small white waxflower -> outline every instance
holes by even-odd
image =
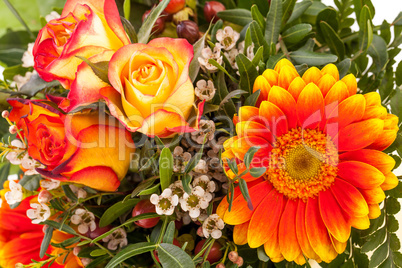
[[[31,205],[30,203],[31,209],[28,209],[26,213],[29,219],[30,218],[31,219],[33,224],[38,224],[47,220],[51,215],[50,209],[46,204],[32,203]]]
[[[204,191],[211,193],[212,193],[215,191],[216,187],[215,182],[211,181],[209,177],[207,175],[203,175],[194,179],[192,183],[193,187],[199,186],[204,189]]]
[[[193,140],[199,144],[203,144],[205,135],[207,135],[207,137],[206,141],[209,141],[213,139],[214,138],[215,130],[215,123],[211,120],[205,120],[201,119],[199,123],[199,130],[194,132],[191,132],[191,136],[192,140]]]
[[[228,51],[235,47],[236,44],[240,36],[240,34],[232,29],[230,26],[226,26],[223,30],[221,29],[218,30],[216,34],[216,38],[220,43],[224,49]]]
[[[87,196],[87,192],[81,188],[78,187],[74,185],[70,184],[69,186],[72,191],[77,197],[77,198],[82,199],[86,198]]]
[[[159,197],[157,194],[152,194],[150,198],[150,202],[155,205],[156,213],[160,215],[172,215],[176,206],[178,205],[179,201],[179,200],[178,196],[172,193],[172,189],[168,188],[166,188]]]
[[[33,67],[34,65],[34,58],[33,53],[34,41],[33,43],[29,43],[28,46],[27,50],[23,53],[22,62],[22,66],[26,68]]]
[[[238,69],[238,67],[235,60],[237,55],[239,54],[239,50],[235,48],[232,49],[228,52],[224,52],[225,57],[227,58],[230,64],[233,69]]]
[[[215,46],[213,52],[210,47],[205,47],[201,52],[201,57],[198,58],[201,67],[204,71],[215,72],[219,69],[215,66],[209,63],[209,59],[213,59],[216,60],[219,65],[221,65],[223,61],[223,57],[221,55],[221,46],[216,45],[218,46]]]
[[[21,162],[22,167],[26,170],[24,174],[27,175],[32,175],[39,174],[36,170],[36,168],[44,168],[45,166],[40,164],[29,156],[28,154],[25,154]]]
[[[178,221],[182,221],[184,225],[186,225],[190,224],[192,220],[188,213],[189,212],[182,212],[178,210],[176,210],[176,214],[177,218]]]
[[[55,11],[52,11],[51,13],[45,16],[46,21],[48,22],[54,19],[56,19],[60,18],[60,14]]]
[[[189,152],[184,152],[184,150],[182,147],[178,146],[176,146],[173,152],[174,162],[173,167],[173,171],[179,173],[183,173],[187,164],[190,160],[192,156],[191,155]]]
[[[40,181],[41,188],[43,188],[49,191],[51,190],[58,189],[56,188],[60,187],[60,181],[52,179],[45,179]]]
[[[6,192],[4,196],[8,204],[11,205],[21,202],[23,199],[23,191],[22,186],[14,181],[9,181],[9,187],[10,191]]]
[[[208,206],[212,198],[212,196],[210,193],[206,194],[206,193],[202,187],[198,186],[197,186],[192,189],[192,190],[190,195],[186,193],[183,194],[183,198],[180,201],[181,207],[184,211],[188,211],[191,218],[196,218],[200,217],[201,209],[206,209]]]
[[[6,158],[10,163],[15,165],[19,165],[22,163],[22,159],[25,148],[24,144],[20,141],[21,140],[16,139],[12,141],[11,141],[10,145],[14,147],[13,150],[8,153],[7,152]]]
[[[194,171],[198,173],[206,174],[208,171],[208,166],[205,160],[201,159],[200,159],[196,166],[194,167]]]
[[[216,214],[211,214],[203,223],[202,228],[204,236],[207,238],[210,236],[215,239],[219,239],[222,235],[222,231],[221,231],[224,227],[224,223],[222,219]]]
[[[171,190],[173,195],[177,195],[179,199],[182,198],[183,195],[185,191],[184,190],[183,185],[181,180],[177,180],[179,181],[176,181],[169,186],[169,187]]]
[[[254,57],[254,47],[255,47],[254,43],[247,47],[246,51],[244,51],[245,41],[243,41],[239,43],[238,47],[239,53],[246,55],[246,57],[250,60],[252,60]]]
[[[128,244],[127,235],[126,231],[122,228],[118,228],[112,233],[106,237],[101,240],[104,242],[108,242],[107,248],[111,250],[117,250],[117,249],[119,245],[121,249],[122,248]]]
[[[208,101],[212,100],[215,95],[216,90],[212,81],[211,80],[205,81],[207,80],[200,80],[195,84],[197,85],[195,89],[195,94],[201,101],[206,100],[204,101]]]
[[[81,208],[77,208],[79,209],[76,209],[74,214],[71,218],[71,222],[76,225],[78,225],[78,231],[82,234],[86,234],[89,230],[94,231],[96,228],[95,217],[93,213]]]

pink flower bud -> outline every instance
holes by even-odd
[[[9,127],[9,132],[12,134],[16,134],[18,131],[18,127],[15,125],[13,125]]]
[[[39,203],[45,203],[49,202],[52,198],[53,196],[49,191],[45,190],[41,190],[39,194],[38,195],[38,199]]]
[[[8,110],[4,110],[2,113],[2,117],[4,118],[8,118],[9,114],[9,111]]]

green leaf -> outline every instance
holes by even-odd
[[[383,38],[377,35],[373,35],[373,38],[367,52],[373,59],[373,63],[375,64],[377,73],[380,73],[385,68],[388,61],[388,56],[387,45]]]
[[[318,53],[306,51],[302,51],[300,50],[298,51],[294,51],[290,53],[290,58],[297,64],[301,64],[305,63],[310,66],[314,66],[325,65],[329,63],[332,63],[336,61],[338,57],[335,55],[322,53]]]
[[[44,237],[41,244],[40,251],[40,255],[39,253],[40,258],[43,258],[45,255],[49,246],[53,234],[54,228],[49,226],[48,226],[45,231],[44,233],[45,233]]]
[[[66,196],[70,199],[75,202],[78,200],[77,196],[75,195],[69,186],[70,185],[62,185],[62,188]]]
[[[69,226],[68,225],[59,223],[54,221],[48,220],[45,221],[40,224],[45,224],[50,226],[54,228],[73,235],[77,235],[77,234],[74,229]]]
[[[247,98],[244,103],[244,106],[255,106],[256,103],[259,97],[260,93],[260,89],[259,89],[256,91]]]
[[[19,184],[26,189],[30,191],[37,191],[40,185],[40,181],[42,178],[41,176],[37,174],[38,175],[24,175],[22,179],[20,180]]]
[[[186,193],[191,194],[191,189],[190,185],[192,177],[190,176],[192,175],[186,174],[185,174],[182,179],[182,184],[183,188]]]
[[[94,250],[89,254],[93,257],[97,257],[102,256],[106,254],[107,254],[107,250],[103,249],[98,249]]]
[[[257,146],[253,146],[249,148],[249,149],[244,156],[244,162],[248,170],[250,167],[250,165],[256,152],[261,148]]]
[[[266,66],[267,67],[265,68],[274,69],[275,65],[282,59],[287,57],[282,53],[278,53],[277,55],[270,56],[267,62]]]
[[[278,39],[280,31],[281,26],[282,14],[282,0],[272,0],[271,2],[269,11],[267,15],[266,23],[267,23],[265,31],[265,38],[267,42],[268,45],[275,44],[278,42]]]
[[[16,94],[22,94],[31,97],[35,96],[38,92],[44,89],[58,86],[61,84],[57,81],[47,82],[40,78],[38,74],[34,73],[26,84],[23,85]]]
[[[159,183],[147,189],[141,191],[138,195],[140,196],[145,195],[149,195],[157,192],[158,191],[161,184]]]
[[[212,28],[211,33],[211,42],[215,44],[217,42],[216,35],[217,31],[220,29],[222,29],[223,23],[223,22],[220,18],[214,25]]]
[[[321,11],[318,14],[316,19],[317,33],[319,36],[323,36],[323,35],[320,22],[321,23],[323,21],[327,22],[327,23],[336,33],[338,30],[339,26],[337,14],[336,10],[332,8],[326,8]]]
[[[337,55],[340,60],[344,59],[345,53],[345,46],[343,42],[334,29],[326,22],[325,21],[321,21],[320,23],[320,27],[322,31],[322,34],[328,46],[331,50],[331,52]]]
[[[70,238],[66,240],[65,240],[61,243],[60,244],[61,247],[67,247],[72,245],[80,241],[82,239],[79,237],[74,237]]]
[[[286,23],[291,16],[292,14],[292,12],[295,6],[296,0],[285,0],[282,5],[283,6],[282,11],[282,18],[281,23],[282,27],[285,26]]]
[[[173,173],[173,156],[170,150],[170,149],[166,147],[162,149],[159,160],[159,165],[160,181],[162,189],[162,191],[167,188],[168,188],[171,182],[171,178]]]
[[[260,27],[262,31],[265,31],[265,28],[266,24],[264,16],[261,14],[256,4],[251,7],[251,13],[253,20],[257,22]]]
[[[138,185],[133,191],[131,194],[131,197],[135,197],[136,196],[142,191],[148,188],[153,184],[156,179],[156,177],[151,177],[151,178],[144,180],[138,184]]]
[[[390,236],[389,237],[388,240],[389,238],[390,247],[392,251],[398,251],[400,249],[401,245],[400,241],[397,235],[398,234],[392,233],[388,235]]]
[[[291,27],[285,31],[283,32],[282,37],[283,41],[287,44],[295,44],[299,42],[304,38],[311,32],[312,28],[313,27],[309,24],[305,24],[301,23],[303,24],[295,24],[297,25]]]
[[[255,177],[253,178],[258,178],[262,176],[266,171],[266,168],[264,167],[260,167],[262,168],[251,168],[250,171],[251,176]]]
[[[387,226],[387,230],[389,233],[393,233],[397,231],[399,229],[399,225],[398,221],[395,217],[394,215],[387,215],[387,221],[386,219]]]
[[[231,170],[232,172],[233,170],[233,173],[237,175],[238,173],[238,167],[235,161],[236,160],[226,159],[228,165]]]
[[[388,243],[385,243],[382,245],[374,251],[369,263],[369,268],[374,268],[381,264],[386,258],[388,256],[389,252]]]
[[[4,2],[10,10],[18,20],[23,26],[25,29],[29,34],[31,38],[31,39],[35,39],[35,36],[30,29],[15,7],[7,0],[3,0]]]
[[[397,66],[395,73],[395,82],[397,86],[401,86],[402,84],[402,60]]]
[[[200,64],[198,60],[198,59],[201,55],[201,53],[205,46],[205,42],[206,38],[207,37],[210,30],[211,25],[203,36],[193,45],[194,56],[189,66],[189,76],[192,82],[194,82],[195,81],[198,74],[200,68]]]
[[[14,76],[16,75],[20,75],[24,76],[27,71],[31,70],[31,68],[26,68],[21,66],[23,65],[20,64],[18,65],[17,65],[5,68],[3,72],[3,75],[4,79],[12,81]]]
[[[338,69],[340,78],[341,79],[347,74],[350,68],[351,64],[351,59],[349,58],[347,58],[337,64],[336,65]]]
[[[128,259],[137,255],[155,250],[158,246],[149,242],[139,242],[141,243],[132,244],[128,246],[123,249],[112,258],[106,266],[105,268],[112,268],[116,267],[121,263]]]
[[[108,255],[104,255],[100,257],[92,260],[87,266],[84,267],[87,268],[93,268],[102,267],[99,265],[103,264],[104,265],[103,263],[111,257]]]
[[[248,58],[243,54],[238,54],[235,59],[239,69],[240,77],[240,82],[239,84],[240,88],[249,92],[249,94],[252,94],[254,82],[258,75],[256,68]]]
[[[258,259],[263,262],[268,262],[270,259],[268,255],[266,253],[264,249],[264,246],[260,246],[257,250]]]
[[[201,147],[201,148],[190,160],[187,164],[185,168],[185,172],[186,174],[193,170],[196,165],[197,165],[201,158],[203,153],[204,145],[203,143]]]
[[[147,17],[144,21],[141,27],[138,32],[138,42],[140,43],[144,43],[144,44],[148,43],[149,38],[151,34],[152,30],[154,24],[166,7],[170,1],[171,0],[163,0],[154,8],[153,8]]]
[[[134,27],[129,20],[123,17],[120,17],[122,22],[122,24],[127,34],[131,41],[131,43],[138,43],[138,37]],[[126,2],[130,3],[130,1],[129,0],[125,0],[125,4]]]
[[[252,60],[252,64],[257,67],[260,62],[261,61],[263,60],[264,48],[265,47],[258,47],[256,51],[253,59]]]
[[[231,99],[237,96],[239,96],[243,94],[247,94],[249,92],[242,90],[239,89],[232,91],[227,95],[225,97],[220,103],[219,107],[222,108],[224,105],[226,103]]]
[[[107,209],[102,216],[99,222],[99,227],[104,227],[112,223],[122,215],[129,211],[130,210],[135,207],[135,205],[141,200],[137,199],[129,199],[125,201],[121,201],[114,204]]]
[[[245,26],[250,23],[253,19],[252,18],[251,11],[244,9],[232,9],[228,10],[225,10],[217,13],[218,17],[225,21],[227,21],[241,26]]]
[[[249,194],[248,187],[246,181],[244,179],[240,178],[239,180],[239,184],[240,190],[243,196],[243,197],[247,203],[249,209],[252,210],[253,210],[253,206],[250,195]]]
[[[401,11],[392,23],[392,25],[401,26],[402,26],[402,13]]]
[[[130,18],[131,4],[131,0],[124,0],[123,7],[124,16],[126,20],[129,20]]]
[[[230,78],[234,83],[238,83],[238,80],[236,78],[229,74],[227,70],[215,60],[213,59],[209,59],[208,62],[209,63],[215,66],[216,67]]]
[[[360,53],[365,53],[368,49],[370,46],[373,39],[372,23],[371,21],[372,17],[371,17],[369,8],[365,5],[360,12],[359,23],[360,28],[358,37],[359,43],[359,49]]]
[[[180,268],[178,267],[185,268],[195,268],[195,267],[194,263],[189,255],[180,248],[172,244],[164,243],[162,243],[158,248],[158,256],[162,265],[162,267],[167,268],[174,267]]]
[[[387,214],[392,214],[392,215],[396,214],[400,211],[401,207],[400,203],[399,203],[398,199],[397,199],[393,197],[388,197],[386,201],[386,210]]]
[[[288,20],[288,24],[299,18],[299,17],[303,15],[303,14],[312,4],[313,3],[312,0],[304,0],[304,1],[296,3],[292,13],[289,19]]]
[[[383,243],[387,233],[385,228],[381,228],[373,234],[371,235],[370,240],[363,245],[361,249],[361,252],[366,253],[371,251],[375,249],[381,244]]]
[[[175,231],[175,222],[173,221],[171,221],[167,227],[166,231],[164,235],[163,240],[164,243],[173,244],[174,235]]]
[[[264,38],[262,30],[258,23],[255,21],[254,21],[250,24],[249,28],[252,42],[254,43],[255,47],[255,51],[260,48],[263,47],[263,56],[264,60],[268,59],[270,52],[269,46],[265,39]]]
[[[10,172],[11,163],[9,162],[4,162],[6,163],[2,163],[0,169],[0,190],[3,189],[3,185],[4,183],[7,179]]]
[[[75,56],[85,62],[91,68],[95,75],[99,77],[100,79],[106,83],[109,83],[108,74],[108,66],[109,62],[107,61],[102,61],[94,63],[87,59],[87,58],[80,56]]]
[[[214,99],[214,103],[216,104],[220,104],[223,99],[229,94],[223,72],[218,72],[216,79],[214,81],[214,85],[216,89],[216,93]],[[224,104],[224,108],[223,111],[225,115],[231,118],[233,117],[233,116],[236,112],[236,108],[233,102],[233,100],[230,100]]]

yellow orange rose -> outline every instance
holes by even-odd
[[[64,8],[60,18],[51,20],[39,33],[33,49],[35,68],[41,77],[46,81],[59,80],[65,88],[69,89],[73,80],[74,80],[78,65],[83,62],[77,56],[88,58],[108,50],[115,51],[130,42],[121,23],[119,14],[114,0],[68,0]]]
[[[28,154],[46,167],[36,169],[42,176],[59,180],[79,183],[102,191],[113,191],[117,189],[121,180],[126,174],[129,167],[131,153],[135,151],[133,142],[130,133],[111,117],[101,118],[97,112],[64,115],[54,108],[40,102],[21,99],[8,99],[13,108],[8,119],[17,123],[28,143]]]

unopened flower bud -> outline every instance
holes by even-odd
[[[183,38],[185,38],[190,44],[194,44],[199,38],[200,34],[199,35],[199,30],[198,26],[195,22],[188,20],[183,20],[185,21],[181,21],[177,26],[177,31],[178,37]]]
[[[217,268],[225,268],[225,265],[223,263],[219,263],[216,267]]]
[[[164,18],[160,17],[155,21],[153,28],[152,29],[152,33],[155,35],[157,35],[163,32],[165,28]],[[143,21],[147,18],[151,11],[152,10],[149,10],[145,12],[142,17],[142,21]]]
[[[18,131],[18,127],[15,125],[13,125],[9,127],[9,132],[12,134],[16,134]]]
[[[208,1],[210,2],[206,2],[204,8],[204,14],[205,18],[209,23],[212,19],[213,21],[213,23],[215,23],[220,19],[217,15],[218,12],[223,11],[226,9],[224,5],[222,3],[215,1]]]
[[[77,256],[78,256],[79,252],[81,251],[81,247],[74,247],[73,252],[74,255]]]
[[[239,267],[243,266],[244,262],[243,258],[239,256],[235,262],[232,262],[238,265],[238,267]]]
[[[200,227],[196,230],[198,231],[196,232],[198,236],[203,237],[204,237],[203,231],[202,227]]]
[[[8,110],[4,110],[2,113],[2,117],[4,118],[8,118],[9,114],[9,111]]]
[[[237,252],[235,251],[231,251],[230,253],[229,251],[228,257],[230,261],[235,262],[238,260],[239,256]]]
[[[49,191],[45,190],[41,190],[38,195],[38,199],[39,203],[45,203],[49,202],[52,198],[53,196]]]
[[[84,267],[88,266],[92,261],[92,259],[88,258],[81,258],[81,262]]]

